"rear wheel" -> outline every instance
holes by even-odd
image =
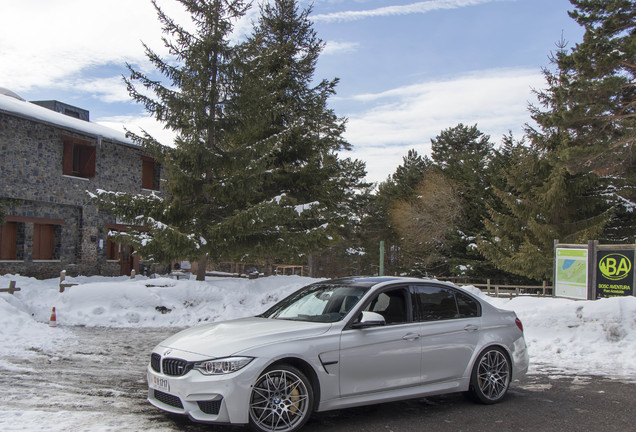
[[[511,371],[511,365],[507,355],[501,348],[495,347],[489,347],[480,354],[473,368],[469,393],[472,398],[477,401],[486,404],[493,404],[499,402],[506,394],[510,383]]]
[[[250,425],[253,430],[260,432],[294,432],[301,428],[309,418],[313,404],[313,390],[310,382],[300,370],[288,365],[278,365],[265,371],[257,380],[253,387],[250,399],[249,414]]]

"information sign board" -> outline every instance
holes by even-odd
[[[588,299],[588,248],[556,248],[555,271],[555,295],[559,297],[566,297],[578,299]]]
[[[634,295],[634,266],[635,250],[599,250],[596,255],[597,259],[596,278],[596,298],[630,296]]]

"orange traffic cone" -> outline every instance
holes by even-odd
[[[57,326],[56,317],[56,310],[54,306],[52,309],[52,312],[50,318],[50,324],[49,322],[50,327],[55,327]]]

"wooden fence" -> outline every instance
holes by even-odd
[[[19,291],[21,291],[21,288],[17,287],[16,286],[16,281],[10,281],[9,283],[9,287],[7,288],[0,288],[0,292],[6,292],[10,294],[14,294],[14,292]]]
[[[497,297],[504,296],[508,296],[512,297],[521,295],[544,296],[553,296],[553,286],[548,285],[544,280],[542,285],[517,285],[493,284],[489,279],[486,284],[474,283],[455,283],[458,285],[471,285],[477,287],[488,295]]]

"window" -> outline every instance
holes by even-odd
[[[17,256],[17,222],[8,222],[0,226],[0,260],[15,260]]]
[[[432,321],[457,318],[458,313],[454,293],[450,290],[444,287],[426,286],[415,286],[415,295],[419,311],[420,320],[425,321]]]
[[[464,318],[467,317],[476,317],[480,316],[480,308],[478,302],[469,296],[463,293],[457,292],[456,295],[457,304],[460,317]]]
[[[380,293],[365,307],[365,311],[375,312],[381,315],[385,318],[386,324],[398,324],[408,322],[408,317],[404,289],[400,288]]]
[[[159,190],[159,182],[160,166],[155,160],[151,158],[146,156],[142,156],[142,188],[150,190]]]
[[[414,286],[414,293],[415,299],[419,312],[419,319],[422,321],[431,321],[452,319],[472,317],[476,317],[480,315],[478,302],[465,294],[446,287],[432,286]]]
[[[63,174],[73,176],[87,178],[95,177],[96,149],[89,142],[69,137],[63,137],[64,141],[63,160]]]
[[[59,260],[60,247],[61,243],[61,226],[58,225],[34,223],[33,247],[32,256],[32,260]]]

